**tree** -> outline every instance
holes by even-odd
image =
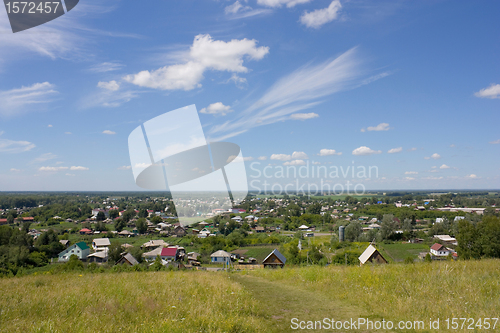
[[[100,221],[96,224],[95,229],[97,231],[101,231],[99,232],[106,231],[107,231],[107,227],[105,225],[102,221]]]
[[[119,211],[116,209],[111,209],[109,212],[109,218],[114,220],[115,219],[118,217],[119,217]]]
[[[139,218],[144,218],[148,217],[148,213],[146,209],[144,208],[142,209],[140,209],[138,215]]]
[[[380,231],[380,235],[382,239],[387,239],[393,234],[396,229],[397,225],[397,223],[394,219],[394,215],[390,214],[384,214],[382,220]]]
[[[356,241],[358,237],[362,234],[362,227],[360,223],[355,221],[349,224],[345,229],[345,231],[344,235],[346,240],[351,242]]]
[[[114,264],[115,263],[120,259],[123,252],[123,248],[121,244],[117,242],[113,242],[109,247],[108,254],[109,261]]]
[[[162,222],[162,218],[160,216],[154,215],[156,216],[153,216],[150,220],[152,223],[157,224]]]
[[[136,222],[135,224],[138,232],[140,234],[144,234],[147,230],[147,228],[148,226],[145,218],[139,218]]]
[[[101,211],[99,211],[96,217],[96,221],[104,221],[106,218],[105,213]]]
[[[121,232],[125,227],[126,226],[126,222],[123,219],[119,218],[121,219],[116,219],[114,223],[114,227],[117,232]]]

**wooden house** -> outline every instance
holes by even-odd
[[[134,266],[140,263],[129,253],[127,253],[121,257],[116,263],[116,265],[120,264],[124,264],[130,266]]]
[[[274,268],[278,267],[283,268],[286,262],[286,258],[276,249],[274,249],[263,261],[262,263],[264,267],[264,268],[269,267]]]
[[[360,265],[363,265],[368,262],[381,264],[383,263],[387,263],[387,261],[374,246],[370,244],[368,247],[361,255],[358,259],[360,260]]]

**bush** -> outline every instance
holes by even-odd
[[[408,256],[404,259],[404,263],[407,264],[413,264],[414,262],[414,261],[413,257],[409,256]]]

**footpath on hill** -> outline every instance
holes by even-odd
[[[232,274],[231,279],[239,283],[256,299],[260,306],[261,316],[268,322],[269,332],[294,332],[306,330],[307,321],[323,321],[324,318],[334,319],[336,321],[344,321],[357,320],[357,318],[367,318],[374,317],[365,310],[358,308],[336,299],[331,299],[320,293],[301,288],[300,286],[292,286],[277,282],[271,281],[255,276],[244,274]],[[325,325],[322,328],[316,327],[316,331],[345,331],[347,330],[326,329]],[[297,326],[303,320],[302,329]],[[352,329],[351,331],[364,331],[357,329]],[[297,321],[292,319],[297,317]]]

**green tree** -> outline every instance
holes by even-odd
[[[113,242],[109,247],[108,254],[108,261],[113,264],[117,262],[121,257],[123,252],[123,248],[121,244],[117,242]]]
[[[119,218],[120,219],[116,219],[114,223],[114,227],[117,232],[121,232],[125,227],[126,226],[126,222],[123,219]]]
[[[380,237],[383,239],[388,239],[395,231],[397,226],[397,222],[394,219],[394,215],[390,214],[384,214],[382,220],[380,231]]]
[[[345,229],[345,231],[344,235],[346,240],[352,242],[356,241],[358,237],[362,234],[362,227],[360,223],[355,221],[350,223],[349,224]]]
[[[96,221],[104,221],[106,218],[105,213],[101,211],[99,211],[96,217]]]
[[[145,218],[139,218],[135,223],[137,230],[139,234],[144,234],[147,230],[147,228],[148,226]]]
[[[118,217],[119,217],[119,211],[116,209],[111,209],[109,212],[109,218],[114,220],[115,219]]]

